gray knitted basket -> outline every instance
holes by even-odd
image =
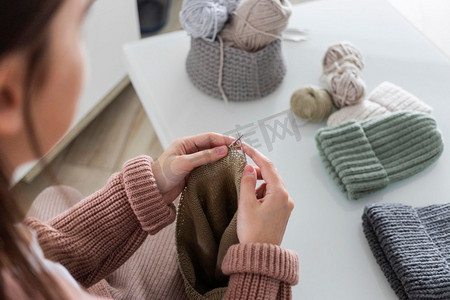
[[[224,61],[222,76],[222,88],[229,101],[243,101],[257,99],[264,97],[274,91],[281,83],[286,72],[286,68],[282,53],[281,40],[276,40],[264,48],[254,53],[247,52],[236,48],[224,46]],[[219,42],[209,42],[199,38],[191,38],[191,47],[186,62],[186,69],[190,79],[195,86],[205,93],[216,98],[223,99],[218,85],[220,70],[220,46]]]

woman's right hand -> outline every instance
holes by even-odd
[[[240,243],[267,243],[280,245],[291,213],[294,207],[294,203],[292,199],[289,195],[279,174],[271,161],[269,160],[258,151],[246,145],[243,145],[244,152],[254,161],[258,168],[248,165],[245,167],[240,186],[240,198],[238,206],[237,227],[237,233]],[[256,189],[257,179],[265,181]]]

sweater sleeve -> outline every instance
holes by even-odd
[[[299,275],[298,274],[299,263],[297,254],[289,250],[286,250],[276,245],[255,243],[248,244],[238,244],[230,247],[222,263],[222,271],[230,277],[225,299],[292,299],[291,286],[297,284]]]
[[[152,158],[145,156],[140,156],[125,163],[122,172],[112,175],[104,188],[83,200],[75,206],[47,223],[31,218],[24,220],[25,224],[37,232],[39,243],[46,257],[63,265],[67,268],[73,277],[85,287],[91,286],[118,268],[136,251],[146,238],[148,234],[154,234],[175,220],[175,205],[164,203],[155,181],[151,168]]]

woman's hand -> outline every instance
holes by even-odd
[[[256,150],[244,144],[244,151],[255,163],[259,168],[255,169],[252,165],[247,165],[244,170],[240,188],[240,196],[237,220],[237,232],[240,243],[250,243],[254,242],[275,244],[280,246],[291,212],[294,207],[293,201],[286,190],[283,182],[272,162]],[[257,179],[265,180],[258,189],[255,190]]]
[[[152,165],[152,169],[156,182],[158,188],[166,203],[171,203],[182,191],[185,185],[185,178],[193,169],[208,163],[214,162],[227,155],[228,151],[228,145],[232,143],[234,139],[229,137],[214,133],[206,133],[185,138],[179,139],[172,143],[168,148]]]

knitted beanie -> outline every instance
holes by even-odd
[[[373,90],[366,101],[363,101],[359,104],[343,108],[337,111],[330,116],[327,122],[327,126],[336,126],[350,120],[360,121],[379,116],[388,115],[394,112],[403,111],[413,111],[431,114],[432,108],[420,100],[416,97],[395,84],[388,82],[383,82]]]
[[[416,209],[410,206],[399,204],[377,204],[367,206],[362,217],[363,221],[363,229],[372,252],[390,284],[400,299],[450,299],[450,204],[434,205]]]
[[[443,144],[440,133],[437,129],[435,120],[428,114],[409,112],[399,112],[385,116],[364,121],[360,123],[355,121],[349,121],[338,126],[323,128],[318,131],[316,135],[317,146],[323,162],[328,171],[341,190],[350,199],[357,199],[386,187],[389,183],[401,180],[420,172],[439,158],[443,150]]]
[[[232,148],[225,157],[216,162],[205,165],[195,169],[188,178],[186,187],[181,196],[178,209],[176,225],[176,241],[177,255],[180,271],[183,277],[187,296],[191,299],[222,299],[226,291],[229,276],[224,275],[221,268],[224,257],[231,246],[239,243],[236,226],[236,215],[238,204],[238,198],[241,178],[246,162],[245,156],[240,152]]]

